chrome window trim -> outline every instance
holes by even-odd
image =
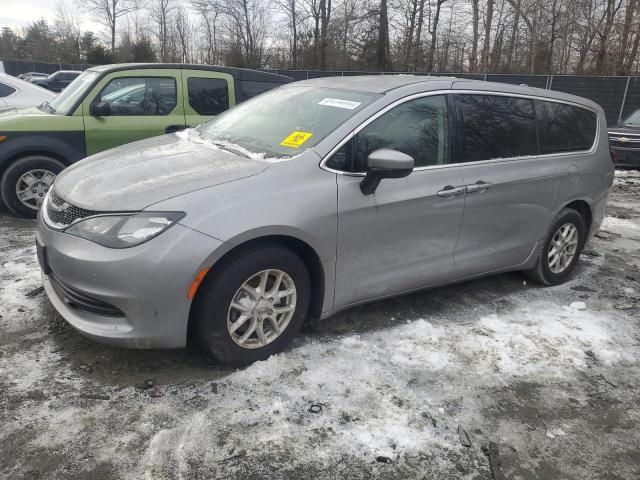
[[[636,133],[630,133],[632,132],[627,133],[621,132],[609,131],[608,134],[609,136],[614,135],[625,137],[636,137],[640,138],[640,132]]]
[[[319,165],[321,169],[335,174],[348,176],[361,177],[365,176],[367,172],[348,172],[331,168],[326,165],[329,159],[345,144],[367,126],[378,118],[397,106],[412,100],[435,95],[458,94],[476,94],[513,97],[567,104],[590,111],[596,115],[596,131],[593,143],[589,150],[576,150],[555,153],[491,159],[474,162],[463,162],[424,166],[415,168],[413,172],[445,168],[456,167],[463,165],[479,165],[511,161],[518,161],[528,159],[539,159],[568,156],[591,154],[597,150],[600,140],[601,121],[597,111],[591,107],[566,100],[556,99],[537,95],[479,90],[465,90],[446,89],[419,93],[410,95],[397,100],[383,108],[353,130],[332,148],[322,159]]]

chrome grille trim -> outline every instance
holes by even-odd
[[[83,209],[70,204],[52,190],[51,190],[47,198],[46,204],[42,210],[45,223],[52,228],[60,230],[66,228],[75,222],[84,218],[100,214],[100,212]]]

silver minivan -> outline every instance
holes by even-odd
[[[591,101],[557,92],[509,85],[447,78],[386,76],[314,79],[286,85],[241,104],[200,127],[115,148],[78,162],[58,176],[39,214],[36,241],[46,292],[58,312],[77,330],[97,340],[123,346],[149,348],[181,347],[192,337],[223,362],[246,364],[284,349],[307,318],[323,318],[357,304],[500,272],[520,270],[537,282],[552,285],[567,281],[587,240],[600,227],[613,177],[604,112]]]

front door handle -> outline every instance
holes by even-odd
[[[480,192],[480,193],[484,192],[490,188],[492,184],[481,180],[473,184],[466,185],[466,192],[469,193]]]
[[[437,192],[437,195],[441,197],[449,197],[459,195],[466,193],[466,187],[464,186],[460,186],[456,187],[449,185],[447,185],[441,190]]]
[[[165,128],[165,133],[175,133],[175,132],[183,130],[190,127],[183,125],[170,125]]]

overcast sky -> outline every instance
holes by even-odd
[[[0,0],[0,27],[7,26],[16,29],[26,26],[32,22],[44,18],[49,22],[53,22],[55,15],[55,10],[56,0]],[[80,15],[83,30],[91,30],[97,33],[102,30],[101,26]],[[73,0],[63,0],[73,11],[77,12],[77,7],[75,7]]]

